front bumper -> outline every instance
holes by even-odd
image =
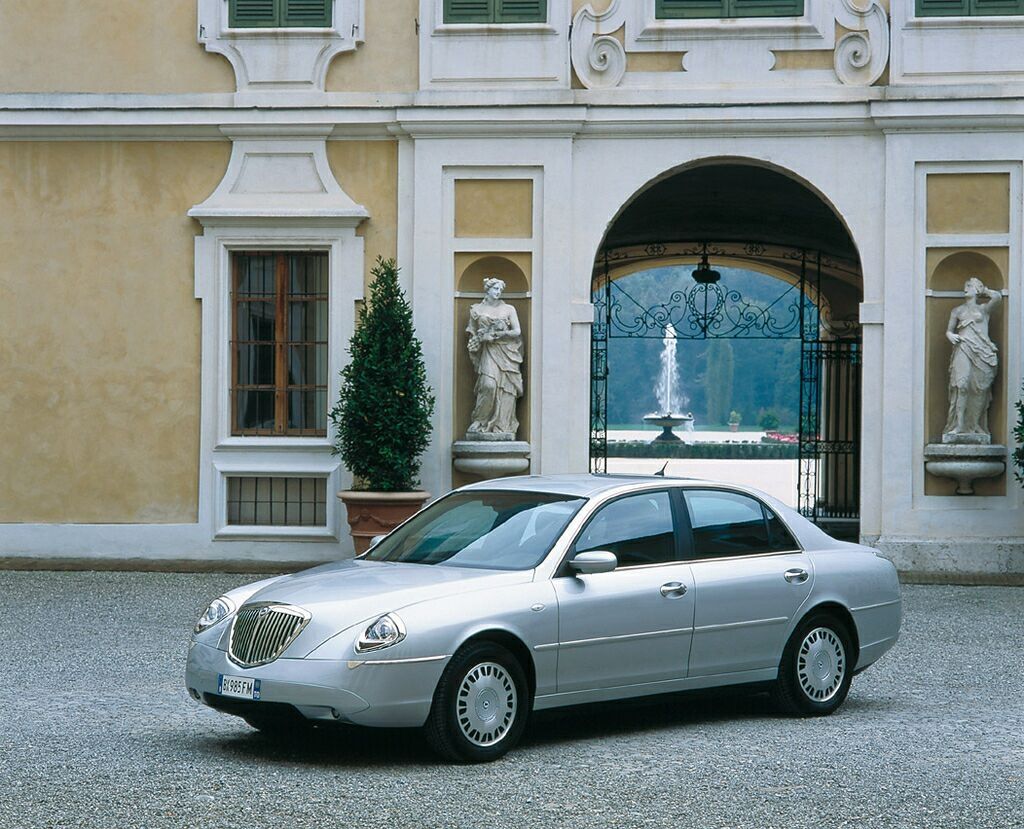
[[[191,694],[207,704],[229,698],[217,697],[219,675],[252,677],[260,680],[260,703],[283,703],[292,705],[307,719],[354,723],[358,725],[393,727],[416,727],[424,724],[429,713],[435,689],[449,657],[442,656],[413,660],[388,660],[384,658],[349,661],[281,658],[262,666],[246,669],[229,660],[226,652],[193,641],[189,647],[185,683]]]

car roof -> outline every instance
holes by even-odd
[[[627,491],[632,487],[643,484],[659,484],[676,487],[702,487],[723,488],[752,495],[762,501],[783,518],[804,549],[819,549],[848,546],[846,542],[835,540],[798,512],[775,497],[756,488],[744,485],[698,478],[629,474],[564,474],[560,475],[535,475],[490,479],[461,487],[459,491],[488,490],[538,492],[589,498],[613,493],[617,490]]]
[[[690,483],[699,483],[708,484],[712,482],[689,478],[664,477],[655,475],[603,474],[565,474],[561,475],[537,475],[497,478],[471,484],[460,489],[467,490],[497,490],[553,493],[588,498],[641,484],[659,484],[680,485]]]

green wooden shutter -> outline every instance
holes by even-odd
[[[804,12],[804,0],[729,0],[727,5],[729,17],[769,17],[802,16]]]
[[[279,25],[275,0],[231,0],[229,7],[229,26],[242,28],[263,27],[273,27]]]
[[[444,23],[488,23],[493,22],[495,0],[444,0]]]
[[[969,14],[969,0],[916,0],[916,15],[921,16],[965,16]]]
[[[547,22],[547,0],[496,0],[497,4],[494,22],[501,23]]]
[[[971,0],[971,14],[976,15],[1014,15],[1024,13],[1024,2],[1021,0]]]
[[[656,17],[660,19],[685,18],[717,18],[726,16],[725,0],[671,0],[656,0],[655,9]]]
[[[331,19],[333,0],[283,0],[283,18],[282,25],[290,27],[329,27],[332,23]]]

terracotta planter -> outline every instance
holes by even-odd
[[[337,496],[346,506],[349,526],[355,549],[357,555],[366,551],[374,537],[385,534],[417,512],[430,496],[427,491],[399,492],[384,492],[348,490],[339,492]]]

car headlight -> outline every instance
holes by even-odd
[[[210,603],[201,616],[194,627],[194,633],[199,633],[217,624],[232,614],[236,610],[233,602],[224,595],[215,599]]]
[[[355,647],[356,652],[361,653],[378,650],[392,646],[402,641],[406,635],[405,627],[397,615],[393,614],[385,614],[368,626],[359,638]]]

